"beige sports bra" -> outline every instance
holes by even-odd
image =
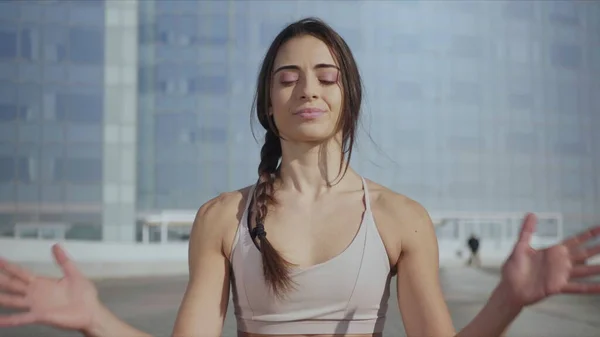
[[[391,272],[387,253],[374,221],[370,205],[370,199],[366,181],[362,177],[364,194],[365,210],[359,230],[350,245],[341,253],[328,261],[306,268],[297,268],[292,271],[292,277],[296,284],[295,289],[288,293],[285,299],[278,299],[272,295],[264,281],[261,254],[251,237],[247,224],[251,196],[247,198],[245,209],[235,236],[231,254],[233,299],[238,330],[249,333],[260,334],[362,334],[382,333],[384,326],[388,304]]]

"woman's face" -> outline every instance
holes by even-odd
[[[271,103],[269,113],[273,116],[280,135],[287,140],[297,142],[321,142],[327,140],[335,134],[338,121],[341,113],[343,94],[340,79],[340,73],[338,65],[326,44],[313,36],[306,35],[291,39],[281,46],[274,63],[270,92]]]

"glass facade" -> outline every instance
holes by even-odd
[[[66,233],[67,238],[99,239],[101,235],[102,211],[103,106],[104,102],[104,44],[105,40],[104,5],[102,1],[66,2],[26,1],[28,2],[0,2],[0,233],[10,236],[16,223],[70,223],[70,228]]]
[[[365,81],[366,99],[358,150],[353,164],[362,174],[420,201],[432,212],[454,211],[489,212],[563,212],[568,233],[600,220],[599,203],[600,144],[592,126],[600,126],[597,112],[600,66],[598,31],[600,24],[600,6],[593,2],[517,2],[337,1],[333,2],[293,1],[278,2],[264,1],[146,2],[140,64],[140,117],[147,120],[138,127],[148,138],[138,140],[145,149],[139,157],[138,201],[143,208],[194,208],[219,192],[254,183],[260,145],[251,136],[248,116],[259,63],[273,37],[285,24],[305,16],[320,16],[338,30],[353,49]]]
[[[360,173],[419,201],[431,212],[457,211],[478,212],[563,212],[567,234],[600,221],[600,136],[594,129],[600,127],[600,38],[600,5],[596,2],[548,1],[435,2],[427,1],[147,1],[123,2],[112,1],[0,2],[0,224],[6,229],[16,222],[49,221],[87,224],[103,229],[87,236],[109,240],[133,240],[136,212],[172,209],[194,210],[218,193],[254,183],[262,138],[255,142],[251,132],[250,111],[260,61],[275,34],[289,22],[309,15],[325,19],[348,41],[358,61],[366,89],[358,148],[352,163]],[[261,136],[259,123],[252,124]]]

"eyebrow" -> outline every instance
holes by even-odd
[[[300,67],[296,65],[285,65],[276,69],[273,73],[274,74],[275,74],[280,71],[285,70],[300,70]],[[340,70],[338,66],[331,64],[322,63],[315,65],[314,69],[332,68],[335,69]]]

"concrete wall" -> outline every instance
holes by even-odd
[[[92,278],[170,275],[186,275],[188,271],[187,261],[188,247],[187,243],[151,244],[140,244],[120,242],[97,242],[68,240],[60,243],[85,274]],[[56,276],[60,275],[60,270],[56,266],[51,252],[51,248],[55,241],[48,240],[0,239],[0,256],[6,259],[17,263],[41,274]]]
[[[188,271],[187,259],[188,243],[146,244],[139,244],[119,242],[102,242],[74,241],[70,240],[61,243],[68,253],[86,275],[92,278],[103,278],[145,276],[178,275],[185,275]],[[60,276],[60,269],[55,265],[51,252],[51,248],[55,241],[47,240],[12,239],[0,239],[0,257],[15,262],[40,274],[54,276]],[[447,242],[442,240],[439,244],[440,250],[440,266],[445,267],[451,267],[464,265],[468,256],[468,251],[455,243]],[[507,244],[500,247],[490,246],[482,247],[481,254],[482,261],[487,267],[500,267],[513,247]],[[590,262],[600,265],[600,256]],[[461,257],[456,253],[462,248]]]

